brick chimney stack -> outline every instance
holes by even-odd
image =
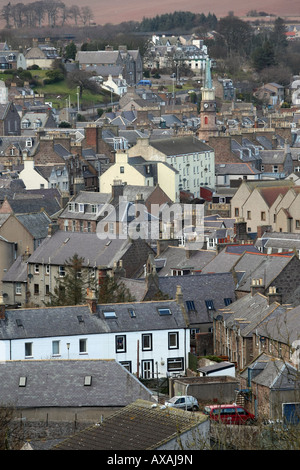
[[[97,311],[97,299],[95,293],[96,292],[92,289],[87,288],[87,295],[86,299],[89,306],[92,314],[95,314]]]

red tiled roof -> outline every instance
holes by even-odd
[[[268,188],[260,188],[259,191],[262,196],[269,207],[273,206],[272,205],[280,194],[283,196],[291,189],[288,187],[270,187]]]

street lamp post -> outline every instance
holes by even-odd
[[[79,113],[80,110],[80,105],[79,100],[80,92],[80,88],[81,87],[77,86],[77,94],[76,92],[77,96],[77,109]]]

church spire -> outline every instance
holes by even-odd
[[[204,88],[209,89],[213,88],[212,87],[211,67],[211,61],[208,56],[206,59],[205,74],[205,79]]]

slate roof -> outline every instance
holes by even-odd
[[[274,390],[295,390],[295,382],[293,379],[297,374],[296,369],[289,364],[278,359],[276,359],[263,353],[257,358],[241,373],[241,377],[248,378],[249,368],[251,371],[251,380],[252,382]]]
[[[245,163],[229,163],[227,164],[216,164],[215,167],[216,175],[230,175],[228,174],[234,175],[238,174],[237,175],[241,174],[246,175],[257,175],[263,173],[250,165],[251,164]]]
[[[22,214],[35,213],[40,212],[42,208],[50,218],[52,216],[61,210],[60,204],[56,198],[48,198],[41,195],[38,197],[28,197],[25,192],[22,195],[20,194],[15,198],[8,197],[7,200],[12,209],[15,214]]]
[[[263,279],[264,287],[267,288],[271,283],[280,273],[284,269],[294,256],[294,253],[278,254],[266,254],[244,253],[237,262],[234,267],[235,272],[245,273],[244,274],[237,286],[237,290],[245,292],[250,292],[251,284],[251,279]]]
[[[92,426],[81,432],[65,440],[53,448],[53,450],[114,450],[118,451],[127,450],[151,450],[156,449],[172,440],[175,440],[179,434],[184,433],[195,428],[208,418],[204,415],[181,410],[171,409],[162,409],[158,406],[153,408],[153,403],[142,400],[138,400],[123,409],[106,418],[101,424]]]
[[[208,145],[197,139],[192,136],[184,136],[182,137],[177,137],[162,139],[150,139],[150,145],[167,156],[171,156],[191,154],[206,151],[213,150]]]
[[[43,212],[39,212],[32,214],[18,214],[15,216],[20,222],[28,231],[32,235],[34,239],[41,239],[45,238],[48,234],[48,229],[50,222],[51,224],[51,219]]]
[[[157,271],[159,276],[166,276],[171,275],[171,269],[191,269],[191,271],[201,271],[206,264],[213,259],[216,255],[215,251],[203,250],[198,250],[190,251],[189,257],[187,257],[187,250],[183,247],[174,247],[170,246],[160,255],[155,259],[155,263],[157,267]],[[159,261],[162,262],[158,265]]]
[[[22,256],[19,256],[14,262],[12,265],[3,276],[2,281],[5,282],[27,282],[27,263],[22,260]],[[5,286],[4,289],[5,291]]]
[[[259,247],[263,247],[265,251],[269,248],[281,249],[284,251],[291,251],[295,249],[300,249],[300,234],[298,234],[287,232],[265,232],[262,237],[256,240],[255,245]]]
[[[115,260],[119,260],[132,244],[131,240],[123,239],[112,239],[110,240],[98,238],[96,233],[67,232],[58,230],[51,237],[47,237],[35,251],[28,260],[29,263],[42,263],[46,260],[51,259],[51,264],[56,265],[62,265],[76,253],[84,259],[86,264],[92,266],[105,266],[112,267]]]
[[[241,255],[245,252],[250,252],[255,251],[253,252],[260,253],[253,245],[241,245],[233,246],[235,245],[230,245],[225,247],[222,251],[205,266],[204,266],[201,273],[215,273],[230,272],[230,271],[238,261]]]
[[[68,203],[62,212],[59,217],[63,219],[89,220],[98,220],[99,216],[99,212],[105,205],[109,203],[112,197],[110,193],[103,193],[88,191],[80,191],[76,197],[72,198],[70,202],[79,204],[85,204],[85,212],[73,211],[69,210],[69,206]],[[97,212],[95,213],[91,212],[91,209],[87,208],[87,205],[97,205]]]
[[[28,338],[51,337],[57,337],[75,335],[81,335],[115,333],[122,332],[178,329],[186,327],[181,308],[174,299],[165,301],[134,302],[118,304],[109,304],[97,305],[97,312],[92,314],[88,305],[76,306],[52,307],[43,308],[11,309],[7,310],[6,320],[0,320],[0,340]],[[171,315],[159,315],[158,308],[170,309]],[[110,318],[104,317],[104,312],[110,312],[115,311],[116,317]],[[134,310],[135,314],[134,318],[129,314],[129,310]],[[18,326],[17,321],[18,319],[22,326]],[[77,317],[81,316],[81,322]]]
[[[260,152],[263,164],[282,164],[286,161],[287,154],[286,150],[282,149],[276,149],[274,150],[264,150]]]
[[[275,302],[269,306],[268,298],[258,293],[253,295],[247,294],[234,302],[225,308],[221,309],[214,314],[214,317],[218,319],[221,315],[228,328],[232,328],[235,324],[240,330],[240,334],[244,337],[251,337],[254,331],[268,316],[275,315],[276,310],[281,313],[286,311],[284,307]]]
[[[0,400],[2,404],[7,402],[12,403],[18,408],[63,407],[124,407],[139,398],[151,400],[152,393],[119,363],[112,360],[56,360],[44,360],[8,361],[0,363]],[[84,376],[92,376],[91,386],[84,386]],[[26,387],[20,387],[19,383],[20,377],[26,377]]]
[[[217,274],[200,274],[180,276],[171,276],[159,277],[159,288],[163,294],[167,294],[169,298],[175,298],[177,286],[181,286],[183,298],[184,302],[193,301],[195,306],[195,310],[188,311],[189,320],[191,325],[201,323],[208,323],[212,322],[213,311],[225,307],[225,303],[224,299],[228,299],[235,300],[235,284],[234,279],[231,273],[219,273]],[[213,301],[213,309],[207,308],[206,301]]]
[[[0,228],[3,225],[10,216],[12,214],[0,214]]]
[[[96,64],[100,65],[111,64],[115,64],[120,57],[120,52],[118,51],[78,51],[76,56],[76,60],[78,60],[80,64]]]
[[[271,337],[273,340],[282,342],[292,344],[293,341],[300,341],[300,307],[299,305],[293,308],[287,305],[287,310],[282,314],[270,319],[270,320],[265,322],[260,326],[258,327],[257,332],[259,335],[264,336]]]

